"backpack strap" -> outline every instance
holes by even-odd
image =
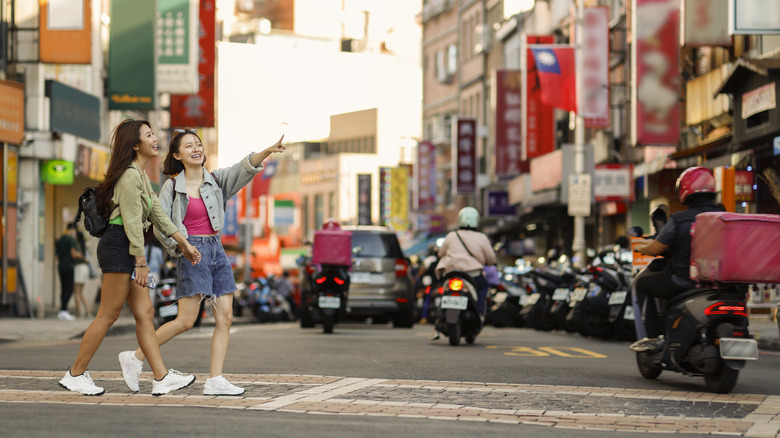
[[[457,231],[455,231],[456,235],[463,245],[467,252],[471,257],[476,259],[479,261],[471,252]]]

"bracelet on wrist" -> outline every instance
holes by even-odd
[[[149,265],[145,264],[135,264],[135,266],[136,268],[141,267],[146,267]]]

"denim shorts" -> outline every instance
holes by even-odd
[[[125,273],[130,274],[134,271],[135,259],[129,252],[129,240],[122,225],[109,224],[107,229],[99,241],[97,249],[97,255],[100,268],[103,273]]]
[[[237,288],[235,282],[232,267],[226,255],[219,236],[190,236],[186,239],[201,253],[201,262],[193,266],[191,262],[184,257],[178,258],[178,297],[188,297],[200,294],[204,297],[217,297],[235,292]]]

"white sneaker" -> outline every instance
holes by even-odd
[[[184,388],[192,384],[196,378],[192,375],[185,375],[173,369],[169,369],[165,377],[160,380],[153,380],[153,388],[152,395],[157,396],[163,395],[175,390]]]
[[[131,391],[135,392],[139,392],[139,378],[143,368],[143,362],[135,357],[134,351],[126,351],[119,353],[118,357],[124,379],[126,384]]]
[[[63,320],[74,321],[75,319],[68,311],[62,310],[58,312],[58,319]]]
[[[222,376],[216,376],[218,377],[208,378],[205,383],[203,393],[205,395],[240,395],[244,393],[245,389],[232,384]]]
[[[77,376],[72,376],[69,370],[68,370],[63,378],[59,382],[60,386],[66,389],[86,395],[101,395],[105,392],[104,388],[96,386],[90,376],[88,371],[86,371],[82,374]]]

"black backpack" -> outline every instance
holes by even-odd
[[[108,227],[108,220],[99,214],[97,205],[98,187],[86,187],[78,201],[78,210],[73,221],[74,227],[80,220],[82,213],[84,217],[84,228],[92,237],[101,237]]]

